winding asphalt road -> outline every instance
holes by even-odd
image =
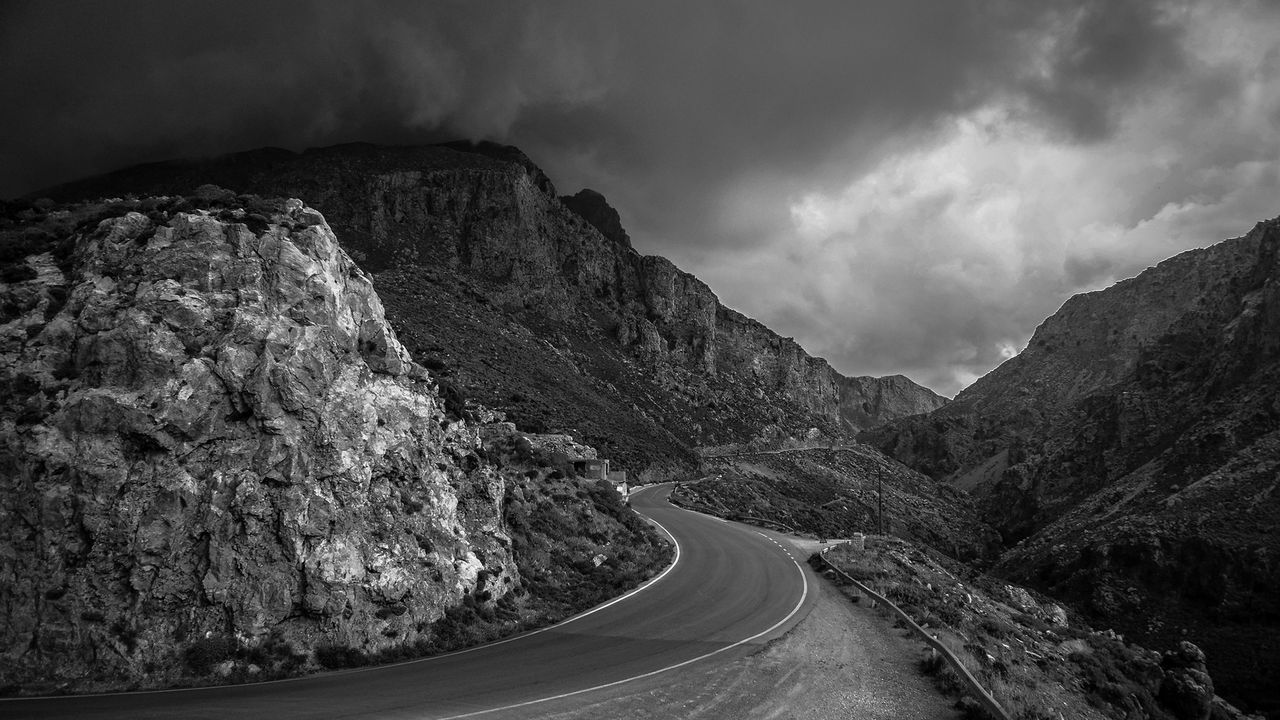
[[[427,719],[537,717],[540,709],[581,698],[584,703],[636,680],[651,680],[696,663],[731,661],[784,633],[806,613],[811,593],[806,569],[771,535],[669,505],[669,485],[647,488],[631,496],[634,509],[660,524],[678,542],[678,561],[655,580],[640,589],[555,626],[466,651],[390,666],[330,673],[277,682],[172,691],[0,701],[0,718],[211,718],[271,718],[382,718]]]

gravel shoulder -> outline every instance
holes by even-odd
[[[522,716],[574,720],[601,718],[696,718],[708,720],[736,720],[741,718],[815,720],[854,718],[861,720],[935,720],[962,717],[915,666],[925,654],[924,645],[862,603],[853,603],[829,582],[811,573],[809,578],[815,598],[809,613],[786,635],[728,662],[706,662],[582,697],[547,703],[539,708],[525,708]],[[802,557],[814,549],[803,541],[793,542]]]

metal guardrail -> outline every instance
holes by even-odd
[[[904,611],[894,603],[838,568],[826,558],[826,553],[833,548],[828,547],[820,551],[818,555],[826,566],[843,577],[865,594],[887,607],[895,614],[927,644],[944,658],[988,713],[998,720],[1012,720],[1012,718],[972,674],[968,669],[952,651],[918,624]]]

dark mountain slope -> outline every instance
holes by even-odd
[[[1143,641],[1165,647],[1185,635],[1206,649],[1223,694],[1280,710],[1275,658],[1280,656],[1280,611],[1274,600],[1280,589],[1280,496],[1276,494],[1280,456],[1280,221],[1262,222],[1246,236],[1182,254],[1106,290],[1074,297],[1039,327],[1025,351],[970,387],[945,409],[865,433],[864,438],[908,464],[971,490],[1009,541],[1027,538],[1005,554],[996,569],[1068,600]]]
[[[733,519],[764,520],[795,531],[809,532],[822,537],[848,537],[855,533],[876,533],[882,519],[885,534],[923,542],[953,557],[966,560],[990,560],[999,546],[997,533],[983,521],[966,493],[917,473],[869,447],[857,444],[834,448],[815,448],[747,453],[707,458],[704,463],[705,479],[684,485],[674,496],[688,507]]]

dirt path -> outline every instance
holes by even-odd
[[[682,669],[618,688],[612,697],[585,705],[543,708],[537,716],[559,720],[582,720],[603,718],[736,720],[740,718],[834,720],[842,717],[860,720],[949,720],[961,716],[916,668],[925,646],[892,627],[891,622],[864,605],[849,602],[840,591],[821,578],[811,577],[811,589],[818,594],[811,612],[791,632],[755,653],[727,664]]]

